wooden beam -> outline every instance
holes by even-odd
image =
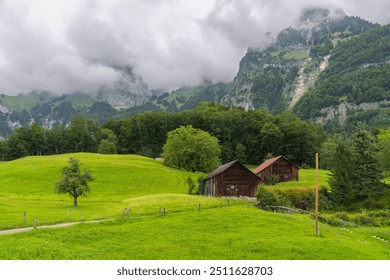
[[[316,153],[316,183],[315,181],[316,188],[315,205],[315,216],[316,230],[316,234],[317,236],[320,235],[320,231],[318,217],[319,214],[318,213],[319,195],[319,170],[318,153]]]

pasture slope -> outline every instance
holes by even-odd
[[[114,220],[91,224],[84,223],[65,228],[47,229],[38,229],[28,232],[9,235],[0,235],[0,259],[190,259],[390,259],[390,228],[380,228],[380,232],[375,232],[370,229],[342,228],[321,224],[321,237],[314,236],[314,221],[307,215],[276,213],[261,211],[248,202],[235,199],[222,199],[187,195],[186,181],[189,175],[195,179],[198,175],[166,167],[160,162],[139,156],[119,155],[102,155],[81,153],[77,154],[43,157],[30,157],[0,164],[0,225],[2,229],[31,225],[33,217],[37,217],[39,225],[75,221],[114,218]],[[80,199],[78,207],[71,207],[72,201],[68,196],[54,193],[53,185],[59,177],[62,166],[66,165],[70,156],[80,159],[83,167],[91,169],[96,180],[90,184],[91,192],[88,196]],[[131,212],[122,213],[124,208],[131,208]],[[23,220],[23,212],[26,212],[26,221]]]
[[[106,155],[80,153],[55,156],[28,157],[9,162],[0,163],[0,210],[2,214],[0,221],[0,229],[25,226],[31,226],[35,216],[40,224],[55,223],[67,221],[80,220],[82,216],[85,220],[108,218],[121,215],[123,208],[131,207],[128,200],[133,198],[154,195],[154,201],[160,199],[158,195],[185,194],[188,188],[186,182],[189,175],[196,178],[196,174],[186,172],[166,167],[161,162],[145,157],[130,155]],[[72,207],[72,200],[68,195],[54,193],[54,183],[60,179],[62,166],[66,166],[70,156],[81,160],[81,169],[89,168],[96,180],[90,183],[91,192],[85,197],[79,197],[79,207]],[[26,211],[26,223],[23,215]]]

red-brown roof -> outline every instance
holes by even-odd
[[[283,156],[277,156],[279,157],[272,158],[265,161],[252,171],[256,174],[258,174],[265,169],[271,165]]]
[[[272,158],[265,161],[263,163],[253,170],[253,173],[258,174],[265,169],[270,166],[281,158],[283,158],[289,162],[293,165],[298,167],[299,168],[296,164],[293,163],[283,156],[277,156],[279,157]]]

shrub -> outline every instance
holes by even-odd
[[[359,214],[353,218],[353,222],[359,225],[366,226],[379,226],[379,225],[376,220],[375,217],[366,215],[364,214]]]
[[[350,220],[350,218],[346,212],[338,212],[340,213],[336,213],[335,216],[336,217],[342,220],[349,222]]]
[[[204,178],[206,177],[200,176],[198,179],[198,189],[197,194],[200,195],[204,195],[205,189],[205,183]]]
[[[270,174],[270,175],[266,177],[266,184],[269,185],[274,185],[278,183],[279,182],[279,178],[278,176],[274,174]]]
[[[256,194],[257,199],[259,207],[263,209],[267,209],[267,206],[289,206],[288,202],[281,196],[276,192],[268,189],[263,186],[260,186]]]
[[[188,190],[188,194],[196,194],[197,192],[195,183],[191,177],[190,176],[187,178]]]
[[[353,224],[347,224],[342,220],[334,215],[334,216],[329,217],[328,220],[328,224],[340,227],[350,226]]]
[[[263,186],[258,189],[257,197],[260,204],[264,207],[264,200],[269,204],[265,206],[288,206],[286,207],[294,206],[303,210],[312,209],[315,207],[315,189],[310,187],[303,187],[299,188],[295,187],[286,188],[274,187],[265,187]],[[326,188],[322,187],[319,191],[319,210],[329,210],[332,208],[330,203],[326,194],[327,192]]]

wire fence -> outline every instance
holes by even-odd
[[[133,207],[130,205],[121,209],[112,210],[104,212],[103,211],[81,210],[75,208],[71,208],[62,210],[44,211],[34,211],[0,212],[0,231],[9,229],[33,227],[38,227],[63,223],[94,221],[105,220],[116,220],[124,218],[138,218],[161,215],[165,215],[179,213],[185,213],[217,208],[222,208],[240,205],[246,207],[254,205],[254,203],[248,200],[242,199],[226,199],[221,201],[218,203],[197,203],[177,205],[173,204],[163,205],[165,204],[154,203],[150,206],[142,206],[136,205]]]
[[[372,238],[380,240],[384,242],[388,245],[390,242],[390,232],[381,230],[371,227],[363,226],[356,223],[352,222],[345,221],[341,219],[332,219],[332,221],[326,216],[319,215],[318,217],[320,222],[322,219],[322,222],[326,228],[331,224],[344,230],[348,231],[347,227],[352,227],[357,228],[359,233],[360,228],[368,231],[372,234],[371,236]],[[292,214],[297,213],[301,213],[308,214],[315,217],[315,213],[297,208],[293,208],[282,206],[267,206],[266,208],[272,209],[276,212],[284,211],[286,213]],[[382,237],[376,235],[386,236],[386,239]],[[336,220],[337,224],[333,224]]]

